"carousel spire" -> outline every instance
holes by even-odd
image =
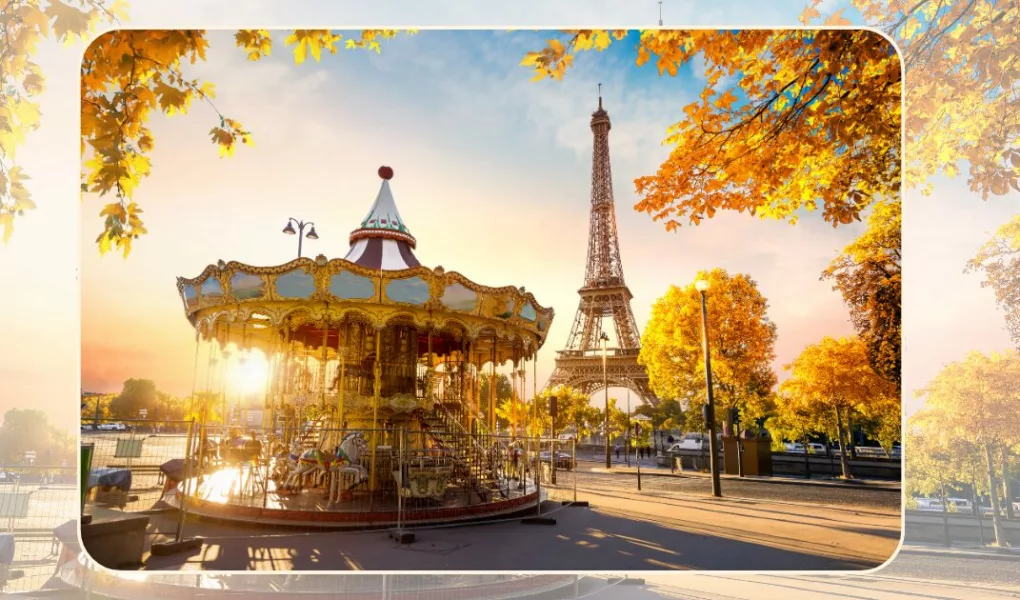
[[[394,173],[391,167],[383,166],[377,171],[382,181],[379,193],[369,213],[359,228],[351,233],[350,240],[351,247],[345,259],[367,268],[383,270],[399,270],[421,266],[412,251],[416,246],[416,240],[404,223],[397,208],[389,185]]]

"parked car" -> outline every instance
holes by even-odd
[[[575,466],[573,457],[569,453],[557,452],[556,455],[556,469],[572,470]],[[552,452],[547,450],[539,453],[539,458],[541,462],[548,463],[551,461]]]

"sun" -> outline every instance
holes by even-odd
[[[240,357],[230,366],[230,383],[232,388],[239,393],[245,395],[251,394],[265,390],[269,372],[269,367],[264,355],[257,351],[248,352],[246,356]]]

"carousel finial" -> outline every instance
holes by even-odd
[[[382,166],[378,169],[378,173],[381,178],[385,180],[391,180],[394,174],[394,172],[392,168],[388,166]]]

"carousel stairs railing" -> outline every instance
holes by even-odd
[[[501,496],[507,497],[492,466],[487,449],[461,425],[454,414],[446,407],[440,405],[433,411],[421,410],[417,411],[417,418],[427,426],[428,435],[438,447],[449,455],[455,466],[454,474],[472,488],[483,500],[488,501],[494,488],[500,491]]]
[[[322,431],[326,421],[326,417],[320,417],[313,420],[301,434],[300,443],[300,447],[302,451],[320,449],[323,442],[322,435]]]

